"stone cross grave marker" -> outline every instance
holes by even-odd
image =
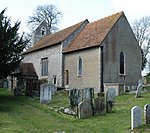
[[[78,108],[78,118],[81,119],[88,118],[92,116],[93,116],[93,112],[92,108],[91,104],[92,106],[91,102],[87,101],[81,101],[83,102],[79,103]]]
[[[116,95],[115,96],[116,92],[114,88],[111,88],[107,90],[106,93],[106,111],[107,113],[112,112],[112,108],[114,100]]]
[[[40,103],[43,103],[48,104],[51,100],[52,95],[51,97],[52,93],[51,89],[49,85],[45,83],[46,84],[42,84],[40,90]]]
[[[142,88],[143,88],[142,84],[139,84],[137,88],[136,95],[135,97],[138,98],[141,96]]]
[[[131,110],[131,130],[132,130],[136,127],[138,127],[142,125],[142,119],[141,108],[137,106],[134,106]]]
[[[144,116],[145,124],[150,124],[150,104],[146,104],[144,107]]]

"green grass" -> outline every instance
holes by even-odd
[[[134,105],[139,106],[143,109],[145,104],[150,103],[150,93],[142,94],[142,97],[137,99],[136,100],[135,95],[128,94],[116,97],[115,103],[116,102],[112,113],[107,114],[102,116],[95,116],[88,119],[79,120],[79,119],[63,114],[54,111],[49,108],[67,107],[69,102],[68,95],[67,93],[62,91],[53,97],[52,98],[52,102],[48,105],[43,105],[39,103],[39,98],[33,98],[22,96],[15,96],[4,89],[0,89],[0,133],[51,133],[60,131],[64,131],[67,133],[130,133],[130,127],[131,119],[130,117],[131,113],[131,109]],[[143,126],[134,130],[134,133],[150,133],[150,125],[145,125],[143,119]]]

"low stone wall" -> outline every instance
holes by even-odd
[[[104,92],[106,93],[107,90],[111,88],[114,88],[116,91],[116,96],[124,94],[125,92],[134,91],[138,88],[137,87],[136,85],[127,85],[116,83],[104,83]]]

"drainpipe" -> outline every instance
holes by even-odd
[[[61,82],[63,88],[64,86],[64,64],[65,66],[64,61],[64,54],[62,52],[62,73],[61,71],[62,75],[62,84]]]
[[[103,78],[103,46],[100,46],[100,78],[101,76],[100,80],[101,78],[100,83],[100,93],[104,92]]]
[[[64,64],[65,66],[64,62],[65,58],[64,60],[65,56],[63,52],[63,43],[61,43],[61,57],[62,55],[61,64],[61,79],[62,77],[61,82],[61,87],[64,87]]]

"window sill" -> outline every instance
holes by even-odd
[[[120,77],[125,77],[127,75],[125,74],[119,74]]]
[[[41,76],[41,78],[48,78],[48,74],[47,76]]]

